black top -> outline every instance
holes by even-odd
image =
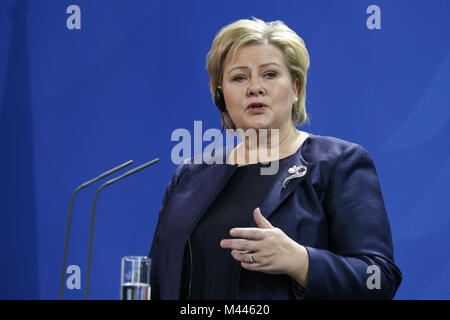
[[[240,263],[231,256],[231,250],[220,247],[220,240],[232,238],[229,234],[230,229],[236,227],[248,227],[253,218],[253,210],[260,206],[276,179],[277,175],[260,175],[260,169],[264,166],[269,166],[270,164],[263,165],[259,163],[238,167],[224,187],[201,218],[190,236],[191,251],[187,242],[184,255],[181,285],[181,299],[235,299],[238,288],[240,268]],[[192,275],[190,294],[189,293],[189,280]],[[289,158],[280,159],[280,168],[282,161]],[[190,250],[192,254],[192,261],[191,263]]]

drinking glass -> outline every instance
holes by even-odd
[[[151,291],[150,284],[150,276],[151,258],[144,256],[126,256],[121,258],[121,300],[150,300],[150,295]]]

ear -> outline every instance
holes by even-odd
[[[298,95],[300,87],[300,82],[299,78],[295,78],[297,79],[293,82],[292,87],[293,90],[296,95]]]

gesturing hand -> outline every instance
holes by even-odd
[[[220,247],[225,248],[232,249],[231,254],[235,260],[240,261],[243,268],[254,271],[258,271],[275,274],[285,274],[292,277],[306,288],[308,270],[309,264],[309,260],[306,248],[302,246],[290,238],[280,229],[272,226],[268,220],[264,218],[259,209],[260,208],[256,208],[253,213],[257,228],[234,228],[230,230],[230,235],[236,239],[223,239],[220,243]],[[251,261],[250,254],[253,254],[253,262]]]

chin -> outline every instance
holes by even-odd
[[[271,122],[261,121],[250,121],[252,122],[245,123],[243,126],[243,128],[252,129],[256,129],[254,130],[261,129],[269,129],[273,127],[273,125]]]

